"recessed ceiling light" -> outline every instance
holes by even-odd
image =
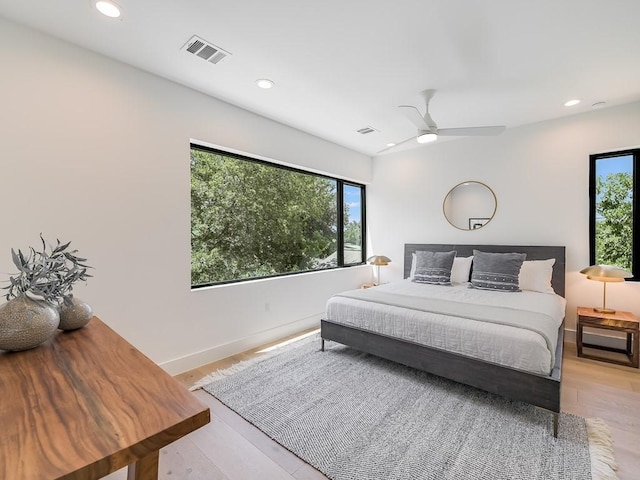
[[[386,146],[388,147],[392,147],[396,145],[395,143],[391,142],[389,143],[387,143]]]
[[[95,2],[95,6],[98,11],[102,14],[111,18],[116,18],[120,17],[121,13],[120,7],[115,3],[111,1],[105,0],[99,0]]]
[[[606,102],[604,101],[598,101],[600,102],[593,103],[592,106],[593,109],[598,109],[603,108],[606,104]]]
[[[564,106],[569,107],[574,106],[580,103],[580,100],[578,99],[571,99],[573,100],[569,100],[564,103]]]
[[[272,88],[275,84],[272,80],[266,79],[257,79],[256,82],[259,88],[268,89]]]

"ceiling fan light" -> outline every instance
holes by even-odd
[[[428,132],[427,132],[420,134],[417,138],[417,142],[422,144],[429,143],[435,141],[438,137],[436,133]]]

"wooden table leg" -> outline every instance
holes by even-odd
[[[632,353],[632,366],[639,369],[640,361],[639,349],[640,345],[639,332],[636,332],[632,334],[633,338]]]
[[[582,344],[583,330],[583,326],[580,320],[580,318],[578,318],[576,337],[577,352],[577,356],[580,357],[582,356]]]
[[[156,451],[142,458],[128,467],[128,473],[127,480],[158,480],[158,469],[159,451]]]

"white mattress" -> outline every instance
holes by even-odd
[[[338,296],[334,296],[327,302],[326,319],[335,323],[348,325],[452,352],[547,376],[553,368],[553,355],[544,339],[540,334],[530,330],[502,324],[451,316]],[[403,295],[427,297],[470,303],[481,309],[483,305],[499,306],[514,310],[514,316],[520,310],[540,313],[553,318],[559,328],[565,315],[566,300],[558,295],[525,291],[521,292],[495,292],[468,288],[468,284],[445,286],[413,283],[409,279],[373,287],[377,290]],[[557,342],[557,330],[550,343],[555,346]]]

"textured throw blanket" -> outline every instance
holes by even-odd
[[[439,314],[505,325],[529,330],[539,334],[543,337],[551,354],[552,365],[555,365],[555,353],[558,328],[556,320],[549,316],[541,313],[498,306],[473,304],[440,299],[391,293],[372,288],[346,291],[336,295],[353,299]]]

